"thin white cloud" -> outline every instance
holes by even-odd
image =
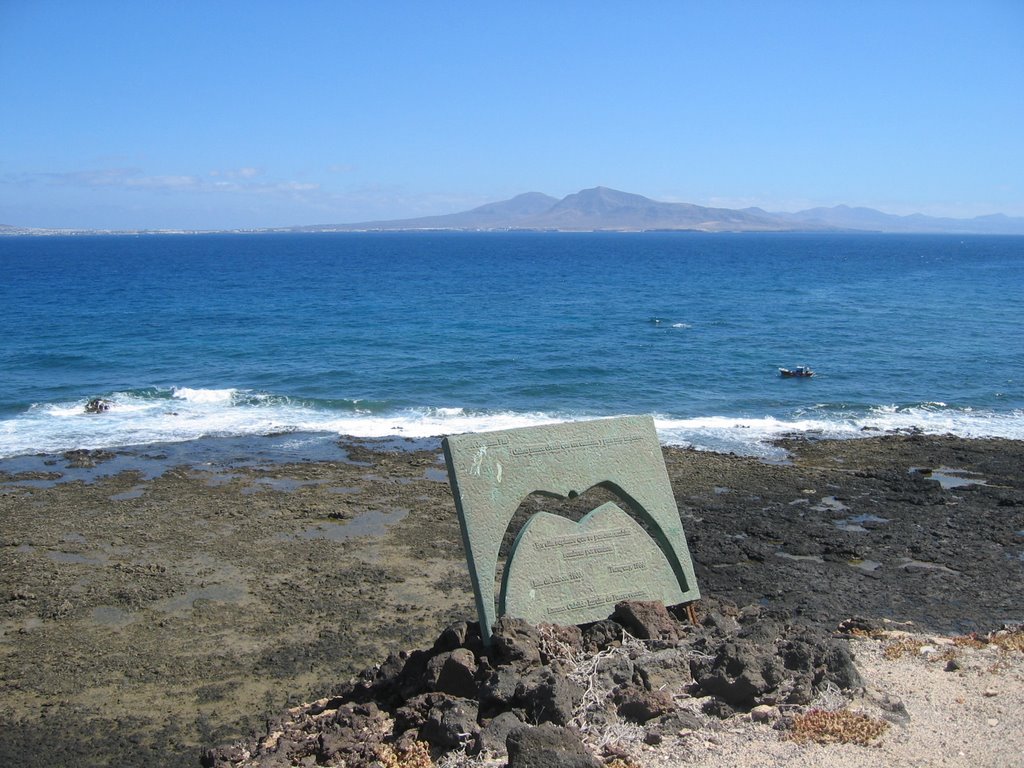
[[[319,189],[320,185],[316,183],[298,182],[284,182],[270,186],[272,186],[281,191],[300,192],[309,191],[314,191]]]
[[[136,178],[131,178],[126,180],[125,186],[130,187],[150,189],[181,190],[192,190],[201,187],[203,183],[198,177],[190,176],[144,176]]]
[[[234,179],[251,179],[262,175],[262,171],[255,167],[241,167],[243,168],[218,170],[211,171],[209,175],[212,177]]]
[[[105,169],[36,174],[39,178],[53,185],[97,188],[101,187],[114,188],[193,190],[202,186],[201,178],[190,175],[146,175],[141,170],[133,168],[111,168]]]
[[[262,171],[254,167],[244,167],[237,169],[211,171],[208,178],[195,175],[150,175],[137,168],[112,168],[62,172],[20,174],[17,178],[7,177],[8,182],[27,184],[38,183],[61,186],[97,189],[109,189],[204,193],[279,194],[291,195],[316,192],[320,189],[320,184],[287,180],[283,181],[255,180],[262,176]]]

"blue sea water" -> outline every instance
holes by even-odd
[[[891,429],[1024,439],[1024,237],[656,233],[434,233],[235,234],[0,238],[0,456],[276,433],[419,437],[623,414],[654,413],[662,442],[769,456],[768,439],[791,431],[850,437]],[[819,373],[810,380],[782,379],[777,368],[808,364]],[[86,414],[83,406],[97,396],[114,404],[104,415]]]

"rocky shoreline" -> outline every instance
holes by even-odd
[[[475,618],[454,510],[437,445],[344,441],[336,456],[273,463],[165,461],[158,473],[134,466],[114,474],[73,480],[75,465],[118,466],[119,452],[58,457],[43,468],[0,462],[0,517],[3,521],[0,612],[0,763],[26,765],[196,765],[203,749],[264,731],[268,716],[343,691],[358,671],[411,648],[429,648],[445,627]],[[703,595],[712,612],[767,612],[778,622],[829,637],[844,619],[909,621],[915,630],[947,634],[988,631],[1024,620],[1024,442],[910,435],[888,435],[848,441],[786,440],[790,462],[769,465],[750,458],[669,448],[664,453]]]

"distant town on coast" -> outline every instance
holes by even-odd
[[[273,233],[444,231],[644,232],[657,231],[721,232],[856,232],[922,234],[1024,235],[1024,217],[1011,217],[1000,213],[965,219],[926,216],[922,214],[895,215],[868,208],[843,205],[813,208],[793,213],[769,212],[756,207],[740,209],[716,208],[676,202],[661,202],[639,195],[597,186],[571,194],[560,199],[538,192],[524,193],[507,200],[486,204],[463,212],[416,218],[337,224],[306,225],[289,227],[207,230],[156,229],[144,230],[43,229],[0,224],[0,235],[171,234],[207,233],[218,232]]]

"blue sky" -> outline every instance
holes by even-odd
[[[709,205],[790,210],[845,203],[901,213],[967,216],[997,212],[1024,216],[1024,0],[804,2],[419,2],[143,2],[0,0],[0,223],[41,227],[142,228],[224,228],[348,222],[452,212],[531,190],[560,196],[599,184],[660,199]]]

